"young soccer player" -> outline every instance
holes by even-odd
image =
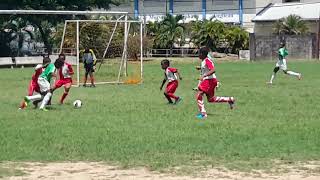
[[[41,104],[40,106],[40,110],[47,111],[47,110],[45,107],[50,99],[52,95],[50,81],[51,83],[52,77],[56,77],[55,76],[56,67],[58,69],[62,67],[63,63],[62,61],[58,59],[54,64],[52,63],[49,57],[44,57],[43,62],[43,66],[45,69],[41,74],[39,77],[37,82],[38,82],[40,90],[40,94],[38,94],[31,96],[26,96],[25,98],[26,104],[27,106],[30,101],[38,101],[42,99],[43,99]]]
[[[217,79],[215,74],[215,70],[214,63],[207,57],[209,50],[210,49],[206,47],[202,47],[199,51],[199,58],[201,61],[201,75],[199,79],[201,82],[198,87],[198,91],[196,95],[196,99],[198,104],[199,112],[197,116],[197,118],[201,119],[205,119],[207,116],[207,114],[204,106],[203,95],[206,94],[208,102],[213,103],[229,103],[230,109],[233,109],[234,104],[235,100],[234,97],[222,97],[214,96],[215,94],[215,89],[217,85]]]
[[[65,62],[66,56],[65,58],[65,54],[60,54],[58,60],[62,61],[63,62],[63,66],[62,67],[58,69],[59,79],[55,84],[53,88],[52,87],[52,92],[61,87],[64,86],[64,92],[60,99],[60,104],[63,104],[65,99],[67,96],[69,92],[72,85],[72,76],[74,73],[73,69],[71,64]]]
[[[96,61],[96,57],[92,49],[87,48],[86,47],[84,51],[82,51],[82,59],[84,64],[85,72],[84,82],[83,87],[87,87],[87,85],[86,84],[88,75],[90,75],[91,84],[90,87],[95,87],[94,80],[94,74],[93,76],[95,69]]]
[[[42,72],[43,70],[42,64],[38,64],[35,68],[35,71],[29,84],[28,91],[28,96],[32,96],[35,92],[37,93],[41,93],[40,92],[39,86],[37,81],[38,79],[38,78]],[[20,109],[24,109],[26,107],[26,103],[23,99],[19,108]]]
[[[278,51],[278,60],[275,67],[273,71],[273,73],[269,82],[266,83],[271,84],[272,84],[277,72],[279,71],[279,69],[283,70],[284,73],[288,75],[297,77],[300,81],[302,77],[302,74],[297,72],[289,71],[287,68],[286,57],[288,54],[288,52],[285,46],[285,44],[286,43],[282,42],[280,43],[280,47]]]
[[[178,77],[181,81],[183,79],[176,68],[169,67],[170,65],[170,64],[169,60],[165,59],[161,61],[161,67],[164,71],[165,69],[165,77],[160,87],[160,92],[167,80],[168,82],[164,94],[167,99],[169,104],[177,104],[182,100],[182,98],[178,96],[175,96],[174,94],[178,86]],[[172,99],[173,99],[176,101],[173,103]]]

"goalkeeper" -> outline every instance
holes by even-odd
[[[93,74],[95,70],[96,61],[96,57],[92,49],[86,48],[84,48],[86,49],[79,52],[82,54],[82,59],[84,64],[85,72],[84,82],[83,87],[87,87],[87,85],[86,84],[88,75],[90,75],[91,84],[90,87],[95,87],[94,79],[94,75]]]

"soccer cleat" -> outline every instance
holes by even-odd
[[[44,108],[40,108],[40,110],[45,112],[50,111],[48,109]]]
[[[265,83],[269,85],[270,85],[274,84],[273,83],[269,81],[267,82]]]
[[[92,88],[96,87],[95,84],[91,84],[90,87],[94,87]]]
[[[298,77],[298,80],[301,80],[302,78],[302,74],[300,73]]]
[[[173,103],[176,105],[183,100],[182,99],[181,97],[180,97]]]
[[[231,97],[228,103],[229,103],[230,108],[231,110],[234,109],[235,99],[234,97]]]
[[[196,87],[192,89],[195,91],[198,91],[198,87]]]
[[[24,98],[25,103],[24,101],[24,106],[27,107],[30,102],[30,101],[26,95]]]
[[[207,114],[200,113],[195,116],[199,119],[206,119],[207,118]]]
[[[87,85],[85,84],[83,84],[83,87],[87,87]]]
[[[172,102],[168,102],[167,105],[173,105],[175,103]]]

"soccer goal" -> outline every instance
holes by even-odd
[[[63,53],[67,55],[67,60],[74,62],[76,73],[74,80],[74,85],[79,86],[82,84],[85,71],[82,56],[85,48],[89,48],[93,51],[96,58],[95,72],[94,75],[96,84],[105,84],[109,83],[122,84],[137,84],[142,83],[143,75],[143,25],[141,21],[128,20],[128,15],[123,15],[116,19],[90,20],[66,20],[64,26],[60,48],[60,53]]]

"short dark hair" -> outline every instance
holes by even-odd
[[[61,56],[66,57],[64,53],[60,53],[59,56],[60,57]]]
[[[64,62],[62,60],[58,59],[54,62],[54,66],[57,68],[59,68],[63,66]]]
[[[208,55],[209,51],[210,51],[208,47],[201,47],[199,51],[199,55],[201,55],[205,57]]]
[[[43,59],[43,64],[47,64],[51,63],[51,59],[48,57],[44,56]]]
[[[165,64],[169,66],[170,65],[170,61],[167,59],[165,59],[161,61],[161,64]]]

